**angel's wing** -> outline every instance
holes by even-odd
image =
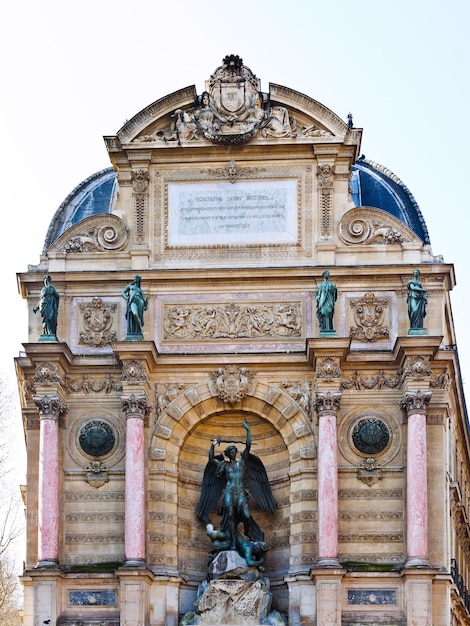
[[[225,485],[225,474],[218,476],[217,471],[219,467],[219,463],[224,459],[223,455],[215,455],[214,460],[208,462],[204,470],[202,487],[201,492],[200,499],[195,512],[197,517],[206,524],[210,522],[208,516],[220,497]]]
[[[260,458],[250,453],[245,459],[246,469],[246,483],[251,494],[257,501],[263,510],[272,514],[276,511],[277,505],[273,496],[265,468]]]

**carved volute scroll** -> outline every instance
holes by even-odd
[[[68,254],[104,252],[121,250],[126,246],[128,239],[128,233],[127,226],[121,218],[113,214],[107,213],[92,216],[85,218],[72,226],[57,239],[49,249],[48,253],[59,251]]]
[[[420,241],[416,235],[403,223],[385,211],[379,209],[368,207],[357,207],[346,212],[342,218],[339,227],[339,235],[342,241],[348,245],[399,245],[404,242]]]

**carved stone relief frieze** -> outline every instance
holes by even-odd
[[[430,387],[436,389],[441,389],[445,390],[448,389],[450,382],[450,377],[449,373],[447,369],[443,369],[441,373],[436,375],[431,379],[430,383]]]
[[[354,389],[358,390],[365,389],[369,390],[374,389],[380,390],[388,388],[391,389],[395,389],[400,387],[403,380],[403,376],[401,371],[389,374],[385,374],[384,370],[379,370],[377,374],[365,376],[357,369],[355,373],[341,381],[341,387],[344,389]]]
[[[74,393],[83,393],[87,394],[104,392],[105,394],[109,394],[122,391],[122,384],[120,379],[112,377],[110,373],[103,377],[99,377],[84,375],[78,378],[67,375],[65,378],[64,388],[69,392]]]
[[[102,347],[117,341],[117,332],[112,327],[117,307],[117,303],[107,303],[98,297],[94,297],[91,302],[79,304],[79,309],[81,314],[82,328],[79,333],[78,343],[95,347]]]
[[[302,337],[304,329],[304,322],[301,302],[286,302],[278,303],[266,302],[232,303],[221,303],[189,304],[174,305],[165,304],[163,308],[163,336],[165,340],[235,339],[269,338],[273,339],[298,338]]]

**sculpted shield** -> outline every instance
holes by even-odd
[[[221,82],[219,85],[219,90],[220,106],[228,112],[231,113],[237,113],[244,109],[245,103],[245,94],[246,96],[245,81],[241,82]]]

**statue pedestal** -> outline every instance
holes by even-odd
[[[268,615],[271,603],[271,595],[268,589],[268,579],[261,579],[257,581],[247,581],[236,579],[219,579],[211,581],[195,604],[196,612],[199,616],[197,625],[230,624],[260,624],[264,622]]]
[[[221,551],[209,565],[209,575],[212,580],[201,583],[198,598],[195,603],[193,612],[186,614],[182,620],[179,626],[212,626],[216,624],[224,624],[250,626],[260,625],[277,626],[285,626],[284,620],[277,611],[270,611],[272,597],[269,588],[269,579],[260,577],[260,573],[256,568],[248,566],[245,559],[235,551]]]

